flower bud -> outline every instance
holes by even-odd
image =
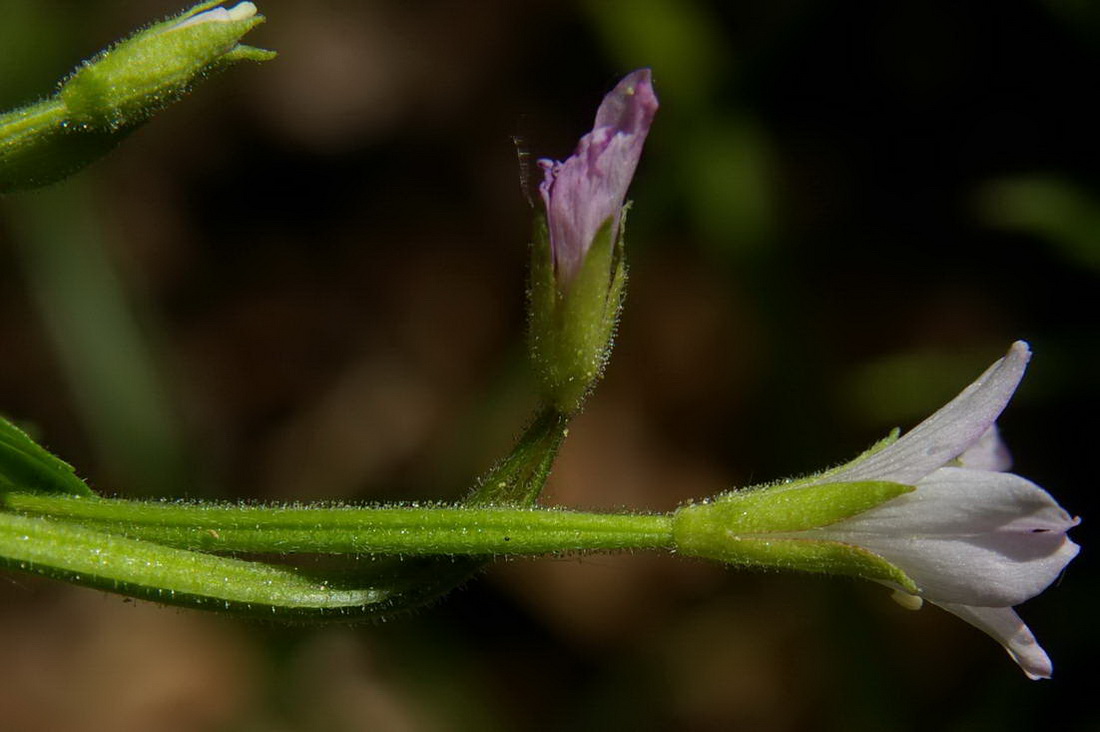
[[[216,0],[197,5],[181,14],[141,31],[85,62],[62,86],[59,96],[66,108],[69,123],[100,131],[117,131],[143,122],[155,112],[182,96],[198,78],[240,60],[264,61],[275,57],[274,52],[239,44],[240,37],[265,20],[252,2],[242,2],[231,8],[214,7],[220,3]]]
[[[238,41],[249,30],[265,20],[251,2],[242,2],[231,8],[216,7],[217,1],[202,3],[177,16],[141,31],[83,63],[50,98],[0,115],[0,193],[33,188],[60,180],[104,155],[155,112],[182,96],[197,79],[238,60],[262,61],[275,57],[273,52],[242,45]]]
[[[602,372],[608,358],[625,282],[623,235],[627,193],[658,104],[652,88],[650,70],[644,69],[629,74],[602,100],[592,131],[582,137],[574,154],[563,162],[539,160],[545,174],[540,190],[546,213],[537,215],[532,253],[530,300],[530,350],[547,399],[562,412],[575,412]]]

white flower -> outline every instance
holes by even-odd
[[[882,557],[904,571],[916,584],[919,596],[964,619],[1001,643],[1030,679],[1050,678],[1052,662],[1012,607],[1038,595],[1055,580],[1080,548],[1065,536],[1067,530],[1078,524],[1044,489],[1021,477],[1007,472],[1010,460],[993,423],[1008,403],[1022,377],[1031,353],[1022,340],[952,401],[892,445],[820,478],[814,484],[866,481],[888,481],[915,486],[915,490],[833,524],[796,533],[799,537],[857,545]],[[920,602],[910,597],[910,607]]]

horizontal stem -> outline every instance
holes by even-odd
[[[97,529],[174,546],[205,551],[350,554],[456,555],[529,555],[566,552],[672,548],[673,542],[670,515],[585,513],[558,509],[495,506],[465,507],[451,505],[362,507],[342,506],[277,507],[250,505],[151,502],[12,492],[0,495],[0,505],[17,512],[53,517]]]

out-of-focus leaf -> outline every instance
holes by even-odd
[[[1079,187],[1067,181],[1051,177],[1033,177],[1000,180],[987,185],[980,193],[980,214],[986,222],[999,228],[1024,232],[1035,235],[1053,246],[1062,256],[1078,265],[1100,271],[1100,202]]]

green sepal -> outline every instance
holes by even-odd
[[[238,62],[243,61],[262,62],[272,60],[278,56],[277,52],[267,49],[251,46],[244,44],[238,44],[218,58],[215,62],[216,68],[220,69]]]
[[[912,592],[917,591],[913,581],[900,569],[883,558],[861,547],[840,542],[815,539],[812,534],[796,534],[829,525],[864,512],[896,497],[915,490],[912,486],[883,481],[794,485],[787,484],[730,492],[707,502],[684,505],[673,516],[673,532],[677,551],[682,554],[712,559],[733,564],[840,574],[892,582]]]
[[[528,331],[530,356],[540,377],[545,382],[542,372],[552,364],[551,355],[555,348],[554,334],[557,328],[559,294],[555,281],[553,255],[546,214],[539,212],[534,216],[530,258],[528,292]]]
[[[844,483],[821,483],[792,489],[782,483],[774,487],[754,488],[723,493],[706,503],[693,504],[682,508],[685,513],[704,512],[711,514],[710,520],[720,522],[729,531],[739,535],[799,531],[827,526],[875,507],[886,501],[914,490],[912,486],[886,481],[864,481]]]
[[[75,469],[37,444],[22,430],[6,419],[0,416],[0,489],[12,489],[29,492],[55,493],[82,496],[94,496],[94,492],[75,474]]]
[[[848,576],[893,584],[912,594],[917,594],[919,590],[914,581],[899,568],[873,552],[858,546],[836,542],[808,539],[774,539],[763,536],[728,536],[721,545],[711,545],[694,550],[686,548],[677,543],[676,551],[681,554],[719,561],[730,565]]]
[[[605,368],[610,358],[614,338],[623,304],[627,274],[625,259],[625,233],[627,216],[632,203],[628,201],[624,204],[620,214],[619,234],[612,248],[610,264],[611,279],[604,305],[601,341],[604,345],[603,359],[601,369]]]
[[[600,227],[575,277],[568,283],[559,282],[553,270],[552,251],[545,216],[537,214],[532,247],[531,282],[529,294],[531,355],[546,398],[560,411],[570,413],[577,411],[588,393],[601,376],[609,358],[614,333],[621,307],[626,275],[621,224],[618,238],[614,237],[614,219],[610,218]]]
[[[175,27],[192,17],[221,3],[207,1],[174,17],[146,28],[85,62],[62,86],[58,97],[64,102],[71,123],[98,130],[121,130],[141,123],[157,111],[183,96],[198,78],[233,61],[245,59],[263,61],[274,57],[274,52],[238,45],[239,38],[266,19],[261,14],[237,20],[201,22],[181,28]]]

